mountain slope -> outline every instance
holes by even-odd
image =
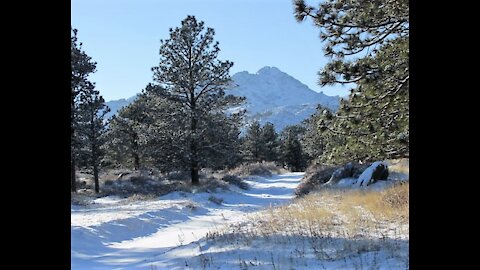
[[[306,119],[314,113],[318,104],[331,109],[336,110],[339,105],[339,96],[327,96],[321,92],[319,93],[312,90],[307,86],[291,76],[275,67],[263,67],[257,73],[252,74],[245,71],[234,74],[232,78],[236,86],[225,92],[229,94],[246,97],[246,103],[244,106],[247,111],[246,123],[257,120],[262,124],[269,122],[273,123],[277,131],[281,130],[285,127],[289,125],[299,124],[302,120]],[[107,102],[112,111],[108,116],[110,116],[123,106],[127,105],[134,100],[135,96],[128,99],[115,100]]]
[[[339,105],[339,96],[328,96],[322,93],[315,92],[307,86],[291,76],[275,67],[264,67],[255,74],[252,74],[245,71],[234,74],[232,78],[237,86],[226,93],[241,96],[245,96],[247,100],[246,108],[247,110],[247,120],[257,120],[261,123],[272,122],[278,131],[289,125],[299,124],[303,120],[312,115],[315,111],[318,104],[336,110]]]
[[[113,100],[106,102],[106,105],[112,110],[104,116],[107,119],[114,115],[119,110],[123,107],[126,106],[134,101],[136,97],[136,95],[127,99],[123,99]]]

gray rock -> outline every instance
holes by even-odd
[[[367,186],[374,183],[379,180],[385,180],[387,179],[389,174],[388,171],[388,167],[386,163],[382,161],[378,161],[376,162],[375,162],[364,171],[362,173],[358,178],[354,185],[359,186]]]

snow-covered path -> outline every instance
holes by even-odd
[[[169,260],[169,258],[162,258],[162,254],[181,245],[185,245],[204,237],[207,232],[229,222],[238,221],[244,218],[246,214],[259,210],[271,205],[276,205],[285,203],[292,199],[294,190],[299,183],[304,173],[290,173],[272,176],[268,178],[258,177],[246,182],[250,183],[251,189],[245,191],[241,190],[218,193],[203,193],[191,194],[175,192],[161,197],[154,201],[139,201],[129,202],[123,199],[109,197],[96,200],[94,205],[86,207],[71,206],[71,265],[73,270],[84,269],[151,269],[150,261]],[[211,195],[224,200],[220,206],[209,200]]]

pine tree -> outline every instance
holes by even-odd
[[[117,164],[120,164],[124,166],[131,166],[135,170],[139,170],[146,158],[146,146],[145,127],[153,122],[151,118],[147,113],[149,106],[149,98],[146,94],[142,93],[130,104],[120,109],[116,115],[112,116],[109,123],[107,146],[107,152],[108,158]]]
[[[305,153],[301,141],[303,137],[306,129],[301,126],[288,126],[281,132],[280,137],[280,156],[283,163],[290,171],[302,171],[307,167],[308,157]]]
[[[348,100],[343,100],[338,111],[325,121],[317,121],[317,129],[325,134],[324,139],[331,140],[325,143],[325,151],[321,158],[325,161],[337,163],[350,158],[362,161],[370,161],[376,159],[404,157],[409,154],[409,46],[409,5],[407,0],[391,1],[325,0],[316,8],[305,4],[303,0],[295,0],[295,17],[299,22],[310,16],[321,30],[320,38],[325,42],[324,52],[330,59],[329,63],[319,72],[321,85],[354,83],[356,86],[352,89]],[[331,116],[327,112],[324,116]]]
[[[105,114],[109,112],[110,110],[105,104],[103,97],[99,95],[98,91],[94,89],[94,85],[92,85],[80,93],[80,103],[78,109],[78,140],[81,147],[79,153],[80,158],[79,166],[81,167],[88,168],[93,173],[95,186],[95,192],[99,194],[99,172],[101,168],[101,164],[104,154],[103,146],[105,141],[106,123],[104,120]]]
[[[78,30],[76,29],[72,29],[71,42],[71,158],[71,191],[76,193],[76,171],[79,148],[79,143],[77,139],[78,113],[78,107],[80,100],[79,96],[83,92],[92,87],[93,84],[88,79],[89,74],[96,72],[96,63],[81,49],[82,43],[78,42],[77,34]]]
[[[212,121],[233,121],[239,118],[233,115],[229,117],[223,117],[227,109],[233,106],[237,106],[242,103],[244,99],[225,94],[225,89],[229,87],[231,82],[229,71],[233,64],[229,61],[221,61],[216,58],[220,50],[218,41],[214,43],[214,31],[211,27],[205,30],[204,22],[198,22],[194,16],[189,16],[181,22],[181,27],[170,29],[170,38],[161,41],[159,66],[152,68],[155,80],[163,91],[157,92],[176,106],[174,112],[179,121],[177,127],[182,127],[178,134],[174,134],[181,141],[175,141],[171,147],[177,148],[175,152],[178,159],[190,168],[192,184],[199,185],[199,177],[198,172],[200,168],[207,165],[209,158],[201,153],[222,155],[230,140],[223,140],[216,142],[209,140],[207,134],[213,134],[208,130],[215,127],[207,126]]]
[[[261,140],[264,145],[263,147],[263,151],[261,154],[261,159],[267,161],[276,161],[278,160],[279,150],[278,134],[275,130],[274,125],[273,123],[268,122],[262,127],[261,132]]]
[[[278,136],[272,123],[268,122],[261,128],[259,121],[255,120],[250,125],[246,131],[246,134],[242,141],[242,154],[245,160],[249,162],[277,161],[279,153],[279,145]]]
[[[323,127],[326,116],[327,111],[329,115],[333,115],[332,114],[331,110],[320,105],[318,105],[314,114],[310,117],[306,119],[303,123],[305,127],[305,133],[302,139],[302,143],[304,150],[307,155],[313,159],[317,159],[321,157],[325,151],[327,141],[325,131]]]
[[[262,137],[262,130],[259,121],[253,121],[248,128],[242,144],[242,154],[244,157],[244,159],[250,162],[260,162],[262,159],[262,154],[264,151],[265,146]]]

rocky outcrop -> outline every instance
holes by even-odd
[[[375,162],[366,169],[362,173],[354,183],[354,186],[367,186],[374,183],[379,180],[385,180],[387,179],[389,174],[388,170],[388,166],[386,162],[380,161],[376,161],[378,162]]]
[[[349,162],[336,170],[333,172],[329,180],[324,184],[327,185],[333,185],[338,183],[341,179],[348,178],[358,178],[362,173],[364,171],[372,164],[368,163],[366,164],[362,164],[355,162]]]
[[[381,161],[376,161],[378,162],[362,164],[354,162],[350,162],[342,166],[324,165],[317,164],[309,167],[305,173],[305,175],[295,192],[296,196],[300,197],[307,194],[311,191],[329,187],[364,187],[372,184],[379,180],[387,180],[389,174],[387,162]],[[339,183],[343,179],[347,181]]]
[[[295,192],[296,196],[299,197],[307,194],[311,191],[316,189],[329,180],[334,172],[340,168],[338,166],[316,164],[311,166],[306,170],[305,175],[302,180],[302,181],[296,189]]]

